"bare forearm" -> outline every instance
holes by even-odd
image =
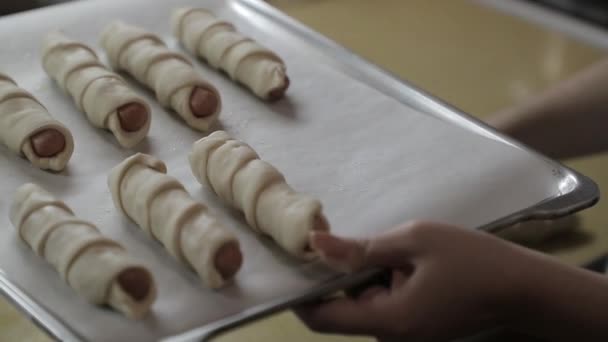
[[[540,95],[522,104],[498,113],[489,119],[489,123],[498,129],[533,148],[553,158],[569,158],[608,150],[608,58]]]
[[[608,280],[605,276],[562,264],[547,257],[543,256],[523,266],[521,291],[517,299],[513,301],[512,314],[508,321],[511,327],[537,336],[555,340],[569,341],[574,340],[597,341],[604,341],[608,340]]]

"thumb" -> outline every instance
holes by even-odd
[[[313,232],[310,238],[311,246],[320,256],[323,261],[335,270],[346,273],[352,272],[364,267],[363,263],[365,251],[365,248],[360,241],[338,237],[325,232]]]
[[[395,268],[410,264],[411,249],[409,247],[407,240],[402,237],[399,231],[395,231],[379,235],[375,238],[358,240],[338,237],[326,232],[315,232],[311,234],[311,246],[329,266],[339,271],[347,273],[366,268],[378,267],[383,268]]]

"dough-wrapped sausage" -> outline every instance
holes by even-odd
[[[10,215],[10,219],[21,237],[35,253],[44,258],[56,269],[67,283],[83,297],[93,304],[109,306],[131,318],[139,318],[146,314],[156,299],[156,291],[153,277],[146,267],[134,260],[119,243],[103,236],[93,224],[75,217],[69,207],[36,184],[25,184],[16,191]]]
[[[52,118],[44,106],[31,94],[17,86],[16,82],[6,75],[0,73],[0,141],[16,154],[25,156],[37,168],[59,171],[63,170],[71,157],[74,147],[72,134],[64,125]]]
[[[261,160],[251,147],[240,141],[232,139],[225,131],[217,131],[194,143],[192,151],[189,157],[192,172],[201,184],[206,184],[224,201],[243,212],[249,225],[256,230],[271,237],[285,250],[296,257],[311,258],[315,256],[309,245],[309,236],[312,231],[329,231],[329,225],[322,211],[322,206],[319,201],[308,196],[294,191],[286,182],[282,174],[270,164]]]
[[[85,113],[89,121],[96,127],[110,130],[116,138],[120,145],[127,148],[133,147],[145,138],[149,131],[151,118],[148,104],[130,88],[120,76],[106,69],[101,63],[93,50],[88,46],[70,39],[60,32],[55,31],[48,34],[44,39],[42,64],[45,70],[57,83],[63,90],[71,96],[79,109]]]
[[[189,52],[205,60],[214,68],[224,70],[232,79],[245,85],[258,97],[269,100],[277,100],[283,96],[289,85],[289,79],[286,74],[286,68],[284,63],[278,55],[257,43],[253,40],[240,34],[231,23],[217,19],[212,12],[201,8],[177,8],[172,14],[171,23],[174,34]]]
[[[194,69],[190,61],[181,54],[170,51],[159,37],[138,27],[133,26],[120,22],[114,22],[105,28],[101,37],[102,44],[114,69],[126,71],[137,80],[154,91],[159,102],[162,106],[173,109],[189,125],[197,130],[206,131],[218,118],[221,108],[221,101],[219,93],[214,86],[202,79]]]
[[[212,288],[219,288],[239,270],[242,262],[242,257],[238,240],[221,225],[203,204],[193,200],[178,180],[166,174],[166,167],[163,162],[149,155],[139,153],[126,159],[114,168],[109,175],[108,183],[115,206],[148,234],[162,243],[172,256],[195,270],[206,285]]]

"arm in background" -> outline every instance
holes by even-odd
[[[541,94],[533,97],[525,102],[498,112],[487,121],[490,125],[536,150],[553,158],[562,159],[588,155],[608,150],[608,135],[606,131],[608,127],[608,58],[580,72],[570,79],[560,83]]]

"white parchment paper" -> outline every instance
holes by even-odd
[[[412,110],[308,56],[305,49],[277,26],[252,20],[242,8],[236,12],[233,1],[91,0],[0,18],[0,69],[15,78],[20,85],[34,93],[56,117],[70,128],[75,138],[75,152],[65,173],[53,174],[35,169],[26,161],[0,148],[0,267],[14,282],[78,333],[90,340],[150,340],[172,335],[218,320],[274,298],[312,288],[331,275],[318,266],[299,264],[250,231],[239,214],[222,205],[212,193],[198,184],[191,174],[186,158],[192,143],[203,135],[189,128],[180,120],[157,105],[150,93],[135,85],[153,103],[153,120],[149,139],[133,150],[121,149],[109,133],[93,128],[72,102],[43,71],[40,65],[40,45],[43,34],[50,29],[61,28],[70,36],[98,48],[98,34],[104,25],[117,18],[156,31],[172,46],[178,48],[169,31],[169,10],[180,5],[207,6],[280,54],[287,63],[292,85],[285,100],[270,105],[260,101],[222,75],[199,63],[197,67],[221,92],[224,105],[219,127],[252,145],[262,157],[283,172],[294,188],[321,198],[334,233],[349,236],[363,236],[377,233],[405,220],[417,218],[435,219],[475,227],[534,204],[559,192],[550,165],[522,151],[474,134]],[[47,263],[34,255],[18,238],[8,219],[8,211],[13,191],[24,182],[37,182],[67,202],[78,215],[97,224],[103,232],[119,241],[151,268],[157,281],[159,296],[151,315],[142,321],[130,321],[111,311],[92,306],[76,295]],[[244,266],[231,287],[215,292],[202,288],[194,273],[174,261],[156,242],[152,241],[114,209],[106,183],[107,171],[135,151],[153,154],[166,162],[171,175],[181,180],[194,197],[206,203],[240,238],[245,258]]]

